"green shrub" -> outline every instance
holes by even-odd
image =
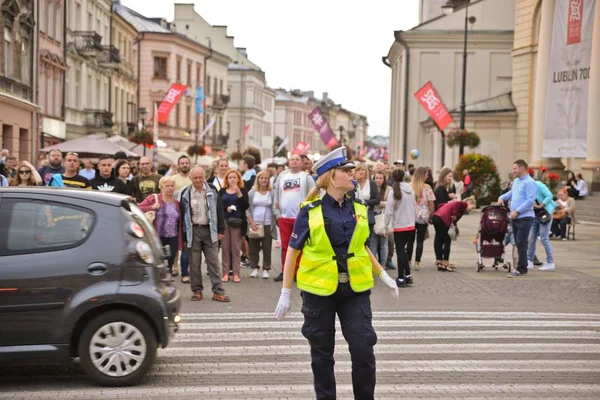
[[[455,168],[455,177],[462,177],[462,170],[467,169],[472,180],[472,187],[471,194],[476,198],[478,206],[488,205],[497,200],[501,192],[501,183],[497,168],[494,161],[491,157],[480,154],[466,154],[461,156],[459,161]]]

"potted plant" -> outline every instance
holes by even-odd
[[[450,147],[460,146],[472,148],[472,149],[477,148],[480,144],[480,140],[479,135],[475,132],[457,128],[452,130],[445,136],[446,144]]]
[[[461,156],[454,172],[455,177],[462,177],[462,170],[468,170],[472,180],[473,186],[472,193],[477,201],[478,205],[488,205],[497,200],[501,191],[501,183],[497,168],[494,161],[491,157],[484,155],[475,153],[473,154],[466,154]]]
[[[206,154],[206,150],[204,146],[200,145],[197,145],[193,144],[195,145],[190,145],[187,150],[187,154],[190,156],[194,156],[199,155],[197,156],[202,156]]]
[[[145,131],[137,131],[132,133],[128,138],[130,141],[147,147],[153,145],[154,143],[154,137],[152,133],[144,130]]]

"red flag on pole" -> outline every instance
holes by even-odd
[[[245,126],[243,132],[242,138],[242,142],[245,143],[246,137],[250,127],[249,123],[248,125]]]
[[[437,125],[442,132],[453,120],[451,115],[448,111],[441,98],[437,92],[431,81],[429,81],[413,95],[428,113]]]
[[[162,124],[166,124],[170,113],[172,109],[185,93],[187,89],[186,85],[176,84],[172,84],[163,100],[160,105],[157,112],[158,116],[158,122]]]
[[[293,149],[292,154],[303,154],[308,150],[309,146],[310,145],[302,141],[299,141],[295,148]]]

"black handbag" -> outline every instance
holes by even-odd
[[[539,222],[540,223],[545,225],[551,221],[552,217],[545,208],[541,208],[543,209],[536,210],[536,217]]]
[[[226,221],[227,225],[233,228],[241,228],[243,223],[243,220],[240,218],[233,217],[231,218],[227,218]]]

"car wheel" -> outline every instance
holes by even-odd
[[[97,383],[103,386],[128,386],[137,384],[144,378],[155,361],[157,349],[157,341],[151,326],[143,317],[128,311],[111,311],[95,317],[84,329],[79,342],[78,347],[81,364],[87,375]]]

